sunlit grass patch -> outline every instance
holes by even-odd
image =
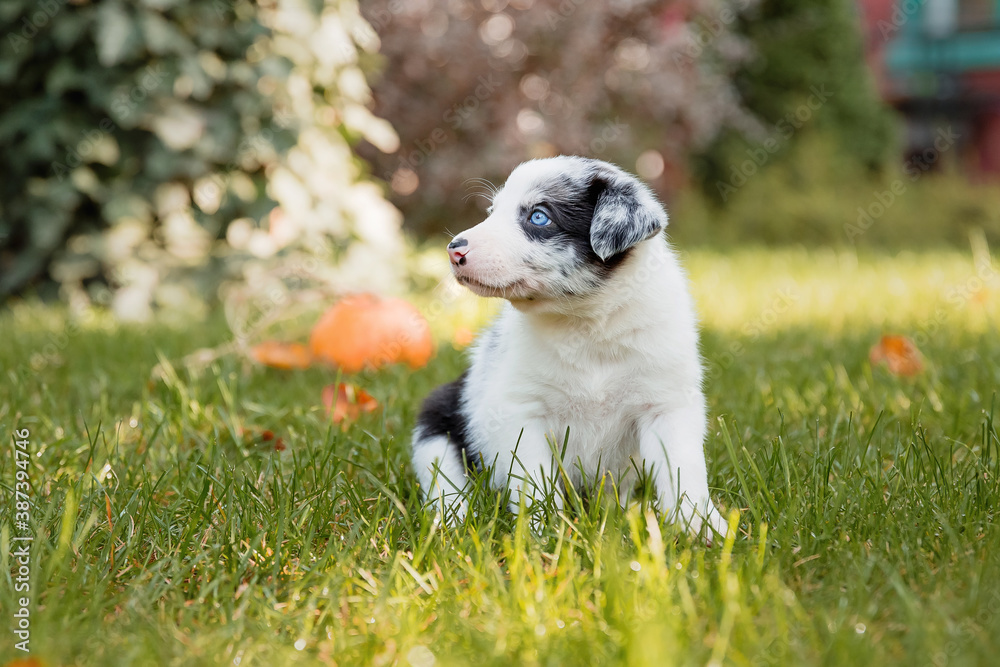
[[[1000,268],[990,262],[987,254],[975,258],[969,253],[950,250],[933,253],[901,253],[897,255],[869,255],[841,249],[810,250],[802,249],[777,250],[755,249],[733,252],[695,252],[683,253],[703,325],[710,330],[759,335],[801,327],[815,327],[836,334],[860,328],[882,327],[915,330],[944,335],[948,327],[981,332],[1000,323]]]

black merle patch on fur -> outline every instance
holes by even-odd
[[[470,469],[473,464],[468,447],[468,425],[464,416],[460,410],[460,403],[468,373],[466,370],[457,380],[437,387],[425,400],[417,421],[423,439],[444,434],[452,445],[458,448],[461,457]]]
[[[518,215],[521,228],[528,238],[539,242],[570,246],[582,263],[595,269],[596,277],[604,277],[619,265],[627,256],[627,249],[603,259],[595,252],[592,240],[592,226],[598,204],[609,188],[609,182],[600,175],[590,174],[581,179],[575,179],[567,175],[555,178],[538,187],[532,197],[520,205]],[[529,219],[534,210],[542,210],[553,222],[549,225],[541,227],[532,224]]]
[[[661,231],[667,222],[662,210],[644,205],[640,200],[640,185],[636,182],[611,174],[607,179],[600,175],[594,179],[595,183],[603,181],[605,186],[598,196],[590,229],[590,243],[596,255],[610,259],[626,251],[638,243]]]

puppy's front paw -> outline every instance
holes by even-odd
[[[712,546],[716,540],[722,541],[726,538],[728,530],[728,522],[714,506],[710,505],[707,517],[701,519],[702,524],[699,527],[699,531],[704,528],[704,535],[707,545]]]
[[[691,506],[684,508],[676,519],[687,527],[688,531],[692,536],[703,535],[707,545],[711,546],[717,542],[721,543],[726,538],[728,530],[728,521],[715,507],[712,503],[708,503],[706,508]]]
[[[729,528],[729,521],[716,509],[714,505],[709,504],[707,512],[703,514],[700,512],[696,513],[695,517],[689,525],[692,535],[702,535],[708,547],[724,542],[727,536]]]

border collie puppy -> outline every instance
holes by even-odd
[[[610,163],[578,157],[561,156],[522,163],[495,194],[486,220],[455,237],[447,246],[455,279],[480,296],[504,298],[509,303],[472,349],[470,368],[455,381],[438,388],[426,399],[412,438],[413,465],[426,501],[433,501],[449,521],[462,521],[467,511],[466,486],[469,474],[489,469],[494,488],[511,488],[511,509],[517,513],[522,499],[527,506],[564,480],[578,486],[612,474],[624,500],[643,468],[655,483],[660,508],[695,533],[705,524],[725,535],[725,523],[710,499],[703,445],[707,423],[696,318],[683,271],[663,232],[668,216],[646,185]]]

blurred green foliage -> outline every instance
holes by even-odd
[[[886,166],[881,173],[873,174],[858,168],[856,157],[845,151],[837,136],[828,131],[803,131],[782,157],[751,171],[741,180],[737,178],[724,206],[719,206],[714,197],[697,190],[686,191],[672,203],[669,233],[679,244],[739,245],[749,243],[772,245],[822,245],[903,248],[951,246],[968,249],[970,231],[982,230],[991,245],[1000,244],[1000,191],[994,185],[973,183],[959,171],[955,154],[942,153],[925,162],[918,156],[907,161]],[[746,157],[735,165],[748,167]]]
[[[853,0],[763,0],[758,3],[736,0],[748,10],[736,15],[731,30],[752,44],[753,56],[743,61],[734,74],[734,84],[746,109],[760,121],[762,127],[746,132],[722,131],[708,149],[693,156],[691,163],[693,177],[702,190],[721,205],[727,201],[725,184],[730,184],[738,166],[750,153],[773,139],[774,145],[765,148],[771,157],[768,167],[773,167],[787,157],[796,143],[800,130],[819,131],[832,138],[844,157],[836,160],[839,169],[871,176],[884,170],[897,148],[894,113],[880,101],[864,59],[859,17]]]
[[[224,281],[255,282],[254,290],[274,292],[274,284],[293,274],[332,283],[344,275],[323,271],[343,260],[358,238],[392,250],[398,238],[399,216],[366,179],[364,166],[350,148],[362,137],[389,151],[399,144],[391,128],[368,112],[369,90],[358,60],[365,58],[352,36],[370,31],[353,1],[249,0],[34,1],[11,0],[0,7],[0,174],[0,298],[50,278],[60,284],[62,296],[77,304],[107,300],[126,318],[143,319],[156,307],[211,301]]]
[[[0,294],[9,294],[40,274],[71,235],[133,222],[137,232],[152,225],[157,208],[178,208],[162,186],[171,182],[192,186],[196,180],[219,171],[240,170],[240,196],[230,197],[211,216],[198,209],[194,213],[202,235],[215,239],[225,228],[221,221],[246,215],[261,216],[274,205],[263,194],[263,175],[259,160],[241,159],[246,137],[268,130],[278,147],[288,147],[295,137],[276,123],[269,98],[258,89],[264,63],[250,64],[244,54],[263,32],[250,2],[177,2],[166,0],[132,3],[10,0],[0,8],[3,38],[0,55],[0,141],[3,145],[0,232],[2,242]],[[95,254],[80,248],[79,261],[64,268],[88,278],[100,274]],[[128,251],[129,239],[122,239],[123,251]]]

